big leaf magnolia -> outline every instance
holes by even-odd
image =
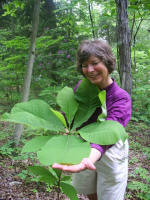
[[[57,98],[57,102],[61,109],[61,112],[57,111],[53,109],[45,102],[41,100],[33,100],[23,103],[19,103],[15,105],[12,109],[10,114],[6,112],[3,116],[3,120],[12,122],[25,124],[37,130],[41,129],[54,131],[55,134],[50,134],[50,132],[48,136],[39,136],[26,143],[23,149],[23,152],[36,152],[38,160],[44,165],[50,165],[56,162],[58,163],[71,164],[76,164],[80,163],[83,158],[89,156],[90,150],[90,142],[103,145],[114,144],[119,140],[125,141],[127,135],[123,126],[117,122],[109,120],[105,120],[107,114],[106,105],[106,91],[100,91],[97,86],[90,83],[87,79],[83,79],[80,84],[75,93],[75,95],[71,88],[67,87],[63,88],[58,94]],[[79,128],[82,124],[88,120],[98,107],[102,107],[102,114],[98,118],[97,122],[88,125],[76,131],[76,128]],[[66,128],[68,129],[69,133],[65,133]]]

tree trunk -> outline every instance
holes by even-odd
[[[40,3],[41,0],[35,0],[34,5],[33,19],[32,28],[31,44],[30,48],[28,64],[25,75],[23,89],[22,98],[22,102],[26,102],[28,99],[30,91],[30,87],[31,83],[32,73],[34,61],[35,55],[35,49],[36,39],[38,27],[39,21]],[[18,144],[20,140],[22,133],[23,129],[23,125],[19,124],[17,124],[15,129],[14,138],[15,142]]]
[[[132,91],[132,85],[131,66],[131,44],[130,33],[128,25],[128,10],[127,12],[128,4],[128,0],[115,0],[117,9],[117,43],[118,47],[119,61],[120,65],[119,68],[120,80],[122,88],[126,90],[130,95]]]
[[[91,10],[91,5],[90,0],[88,0],[88,6],[89,14],[91,25],[92,33],[94,39],[95,37],[94,24]]]
[[[45,0],[44,6],[44,10],[45,14],[44,15],[46,20],[45,21],[45,28],[53,29],[56,28],[56,16],[55,11],[56,9],[55,4],[53,0]]]

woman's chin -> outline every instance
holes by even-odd
[[[101,82],[100,78],[99,80],[95,79],[89,79],[90,82],[95,85],[99,86]]]

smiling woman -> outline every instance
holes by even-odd
[[[91,143],[91,151],[89,157],[83,159],[79,164],[67,166],[67,165],[54,164],[53,167],[66,171],[73,172],[73,184],[77,191],[82,194],[86,194],[90,200],[123,200],[126,188],[127,183],[128,171],[128,143],[127,139],[124,143],[120,140],[113,145],[109,143],[111,145],[102,145],[102,141],[100,139],[99,143]],[[112,79],[110,75],[115,68],[116,61],[111,49],[108,43],[104,40],[87,40],[82,42],[77,52],[77,68],[80,73],[93,84],[96,85],[99,92],[106,91],[106,108],[107,112],[106,121],[101,123],[104,125],[107,120],[112,120],[119,123],[125,128],[131,117],[131,100],[129,94],[118,86],[116,82]],[[78,126],[79,133],[83,136],[82,130],[88,129],[90,132],[89,137],[94,136],[95,132],[95,128],[92,128],[95,122],[99,121],[99,117],[102,113],[102,109],[98,106],[95,111],[90,118],[79,127]],[[108,142],[114,131],[107,126],[103,129],[105,129],[108,140]],[[74,91],[78,94],[78,87],[80,87],[81,81],[80,81],[75,88]],[[96,131],[100,134],[102,127],[101,125]],[[87,134],[84,135],[87,137]]]

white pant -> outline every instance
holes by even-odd
[[[90,194],[97,193],[98,197],[98,200],[123,200],[127,184],[128,172],[128,141],[126,140],[124,145],[120,139],[119,141],[105,152],[100,161],[97,161],[95,165],[96,167],[96,171],[86,170],[79,173],[73,174],[73,185],[76,189],[78,193],[87,195]]]

